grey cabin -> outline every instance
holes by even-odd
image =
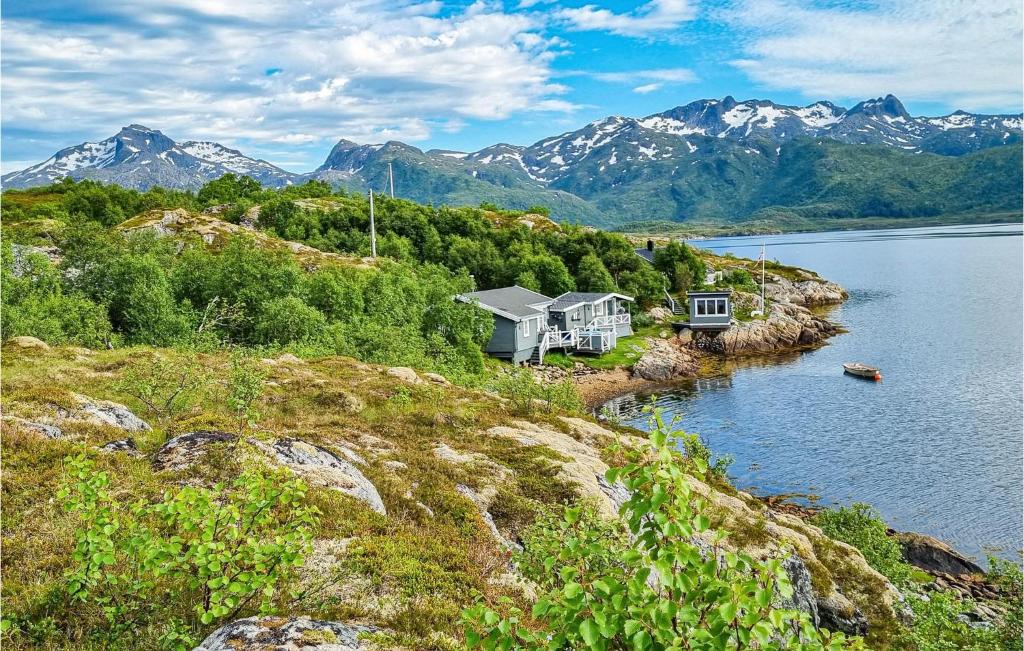
[[[553,348],[600,354],[614,348],[618,337],[632,334],[630,315],[625,304],[634,301],[632,297],[612,292],[597,293],[569,292],[553,299],[519,286],[502,288],[456,295],[456,300],[474,304],[494,315],[494,332],[485,349],[488,354],[517,363],[542,364],[544,354]]]
[[[711,331],[728,329],[733,318],[731,299],[732,289],[723,291],[715,291],[687,292],[689,303],[690,320],[688,326],[692,330],[706,330]]]

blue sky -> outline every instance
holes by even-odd
[[[131,122],[159,129],[176,140],[214,140],[298,172],[316,168],[339,137],[367,143],[398,139],[420,147],[473,150],[498,142],[528,144],[611,114],[643,116],[705,97],[768,98],[780,103],[807,104],[823,98],[846,106],[892,92],[916,115],[938,115],[961,109],[977,112],[1021,112],[1022,22],[1020,0],[891,0],[885,3],[856,0],[715,0],[577,1],[521,0],[457,2],[438,0],[372,0],[283,2],[279,0],[123,0],[85,1],[9,0],[2,5],[2,160],[4,173],[40,161],[61,147],[103,139]]]

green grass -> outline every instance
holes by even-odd
[[[636,329],[633,335],[618,338],[616,348],[601,355],[590,355],[583,353],[547,353],[544,357],[544,364],[565,368],[571,368],[577,361],[589,367],[601,370],[612,370],[616,368],[632,366],[643,354],[647,347],[646,338],[651,337],[657,337],[660,331],[665,330],[671,331],[671,325],[653,325]],[[639,351],[633,348],[638,347]]]

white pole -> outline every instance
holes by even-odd
[[[373,192],[371,188],[369,191],[370,219],[370,229],[371,251],[372,258],[377,258],[374,208]]]
[[[394,183],[393,178],[392,163],[389,162],[388,165],[389,183],[390,189],[390,197],[394,200]]]
[[[763,241],[762,246],[761,258],[762,264],[762,272],[761,295],[761,309],[763,314],[765,307],[765,291],[764,287],[765,281],[765,244]]]

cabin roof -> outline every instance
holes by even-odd
[[[528,289],[516,286],[467,293],[458,295],[456,299],[469,303],[478,303],[480,307],[500,316],[517,322],[526,318],[543,315],[543,309],[552,303],[554,299]]]
[[[555,312],[563,312],[586,303],[594,303],[613,297],[628,301],[634,301],[632,297],[613,292],[596,293],[580,292],[567,292],[554,299],[554,302],[550,305],[549,310]]]
[[[701,298],[699,297],[719,298],[723,297],[728,298],[733,293],[733,289],[727,289],[725,290],[703,291],[688,291],[686,296]]]
[[[635,248],[634,251],[637,255],[644,259],[648,262],[653,264],[655,255],[654,251],[644,247],[639,248]]]

